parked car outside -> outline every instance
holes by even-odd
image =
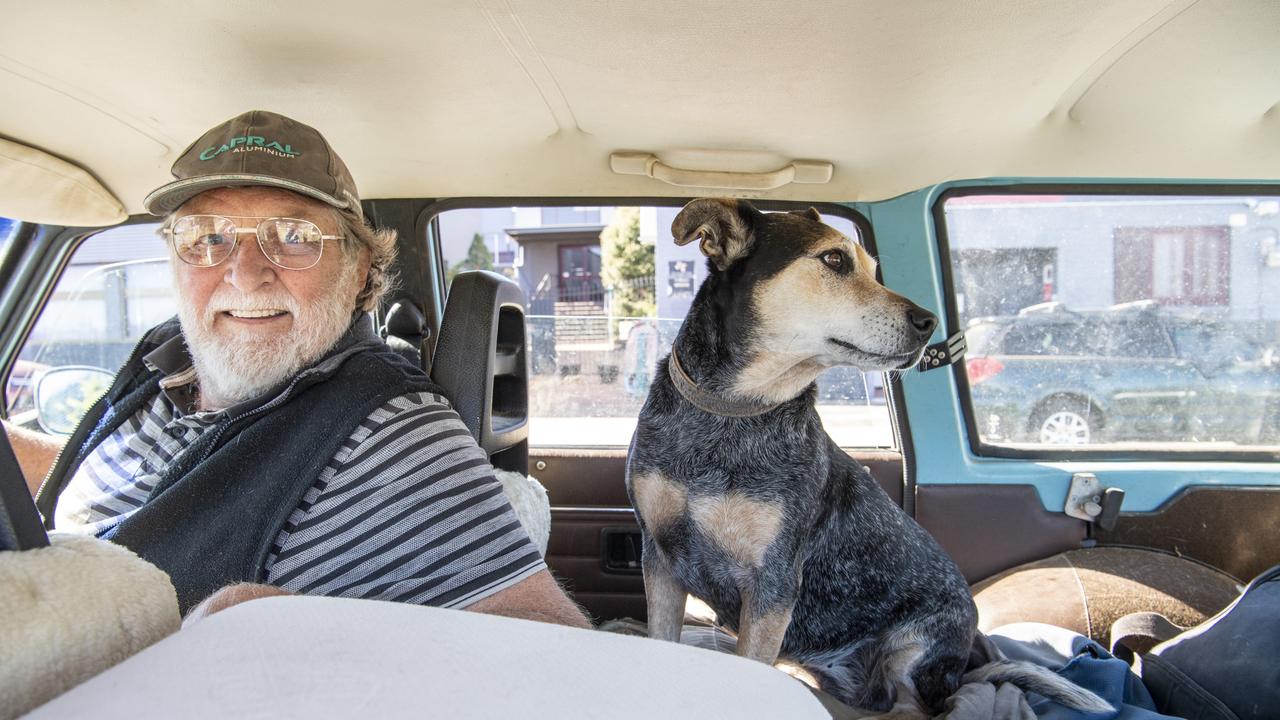
[[[1071,445],[1137,442],[1186,442],[1252,445],[1276,443],[1280,429],[1280,369],[1275,350],[1251,338],[1244,327],[1220,320],[1179,314],[1152,305],[1122,306],[1103,311],[1075,312],[1053,302],[1025,309],[1017,315],[974,319],[966,330],[969,352],[966,363],[975,419],[984,442]]]

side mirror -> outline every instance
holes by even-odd
[[[111,385],[114,375],[104,369],[87,366],[64,366],[52,369],[43,374],[36,383],[34,397],[39,425],[45,432],[58,435],[70,435],[89,408]]]

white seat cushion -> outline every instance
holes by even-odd
[[[88,717],[106,719],[271,717],[326,718],[375,717],[503,718],[636,718],[719,717],[828,718],[819,701],[802,685],[762,663],[671,643],[475,613],[368,600],[297,596],[262,599],[238,605],[187,628],[34,711],[32,718]]]

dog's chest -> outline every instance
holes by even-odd
[[[780,540],[794,534],[794,498],[785,494],[752,492],[745,488],[724,488],[711,491],[674,479],[659,470],[648,470],[632,476],[632,491],[635,504],[647,530],[663,552],[679,565],[699,564],[698,559],[712,560],[717,566],[726,563],[747,570],[760,568],[765,562],[766,552]]]

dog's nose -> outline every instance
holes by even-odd
[[[938,317],[920,307],[913,307],[907,310],[908,321],[918,334],[919,338],[926,341],[932,334],[938,323]]]

